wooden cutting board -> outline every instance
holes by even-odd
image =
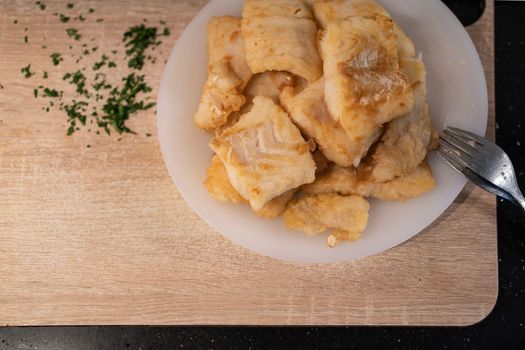
[[[70,52],[80,53],[77,43],[71,51],[64,29],[73,26],[81,32],[85,41],[106,51],[122,48],[122,32],[146,18],[151,24],[163,19],[172,32],[157,52],[157,65],[148,64],[144,70],[150,83],[157,86],[166,59],[177,37],[206,1],[132,0],[77,2],[73,10],[66,10],[66,2],[46,0],[47,10],[40,10],[34,2],[2,0],[0,23],[0,107],[0,325],[186,324],[315,325],[468,325],[483,319],[494,306],[498,294],[495,197],[468,185],[449,209],[427,229],[409,241],[384,253],[357,261],[330,265],[303,265],[278,261],[258,255],[232,243],[211,228],[191,210],[175,188],[164,166],[155,134],[154,110],[133,118],[131,125],[138,135],[109,137],[85,132],[66,137],[66,117],[59,110],[43,111],[44,100],[33,97],[33,88],[42,81],[41,72],[48,69],[50,76],[46,84],[66,88],[61,74],[85,63],[75,64]],[[484,17],[468,29],[479,51],[486,72],[490,98],[489,137],[494,136],[493,61],[493,5],[489,0]],[[53,13],[86,13],[89,7],[97,10],[83,22],[72,22],[71,26],[59,22]],[[23,79],[19,69],[30,63],[39,74],[29,79]],[[49,55],[53,52],[64,53],[64,62],[53,68]],[[117,63],[119,71],[125,64],[122,57]]]

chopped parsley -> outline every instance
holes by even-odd
[[[67,5],[66,5],[68,9],[72,9],[74,6],[74,4],[72,3],[67,3]]]
[[[125,54],[130,58],[128,62],[128,67],[140,70],[143,67],[145,58],[145,50],[152,45],[158,45],[157,36],[157,27],[147,27],[143,24],[140,25],[132,27],[126,32],[124,34],[123,41],[127,49]]]
[[[144,81],[144,75],[137,76],[134,72],[123,79],[124,86],[120,88],[114,88],[110,93],[108,98],[103,107],[104,114],[98,125],[104,127],[106,132],[109,133],[108,124],[120,134],[125,133],[135,133],[124,124],[129,119],[130,115],[141,110],[145,110],[149,109],[155,105],[155,103],[149,103],[145,104],[143,100],[138,101],[138,95],[142,93],[149,93],[152,89]]]
[[[40,1],[36,1],[36,3],[39,7],[41,10],[45,10],[46,8],[46,4]]]
[[[38,96],[38,89],[36,88],[34,89],[33,90],[33,94],[36,99]]]
[[[78,31],[77,29],[73,28],[69,28],[65,30],[67,31],[66,32],[69,37],[74,39],[75,40],[80,40],[81,36]]]
[[[90,97],[89,93],[86,89],[86,76],[79,70],[78,70],[72,74],[70,73],[66,73],[63,78],[63,80],[70,80],[69,83],[76,86],[76,92],[81,95],[85,95],[86,97]]]
[[[48,77],[48,73],[49,72],[45,71],[43,73],[43,79],[47,79]]]
[[[28,41],[28,36],[26,36],[28,35],[24,36],[24,41],[27,45]]]
[[[94,63],[92,68],[94,71],[98,70],[102,67],[105,66],[108,60],[108,57],[106,55],[102,55],[101,60],[97,62]]]
[[[54,89],[50,89],[46,87],[43,91],[44,91],[45,95],[49,97],[59,97],[59,95],[60,95],[58,91]]]
[[[88,12],[90,13],[94,13],[95,11],[95,9],[91,8],[89,8]]]
[[[63,14],[60,14],[59,16],[59,20],[64,23],[70,22],[69,21],[70,19],[71,18]]]
[[[21,72],[24,76],[26,79],[31,77],[36,74],[36,73],[31,71],[31,66],[29,63],[27,66],[22,68],[21,71]]]
[[[63,57],[62,59],[61,54],[55,52],[50,55],[53,65],[57,66],[59,63],[63,61]]]

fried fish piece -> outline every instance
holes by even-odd
[[[247,202],[232,186],[225,168],[220,159],[216,154],[212,158],[210,165],[206,172],[206,177],[204,184],[210,196],[217,200],[224,202],[229,202],[238,204]]]
[[[357,194],[366,197],[371,197],[384,200],[397,201],[404,201],[430,191],[435,187],[435,183],[430,166],[425,159],[417,168],[407,175],[383,183],[379,183],[358,179],[356,168],[344,168],[334,165],[318,176],[314,182],[306,185],[301,188],[302,192],[309,195],[333,193],[338,193],[344,195]]]
[[[204,184],[210,195],[215,199],[223,202],[239,204],[247,202],[232,186],[225,168],[220,159],[216,154],[212,158],[211,164],[206,173],[206,177]],[[288,202],[292,199],[296,189],[294,189],[284,193],[281,195],[274,198],[268,202],[259,210],[255,212],[257,216],[268,219],[275,218],[281,215],[284,211]]]
[[[371,144],[379,138],[381,129],[379,128],[367,138],[360,142],[351,140],[343,128],[330,115],[324,99],[324,79],[322,78],[316,82],[311,84],[295,96],[293,87],[285,87],[281,94],[281,103],[294,122],[301,130],[304,135],[315,140],[322,152],[328,160],[332,161],[341,166],[345,167],[353,165],[357,166],[362,158],[368,150]]]
[[[312,154],[312,156],[316,165],[316,174],[317,174],[323,171],[328,168],[328,161],[327,159],[322,152],[318,149],[316,149]]]
[[[302,1],[285,1],[283,7],[280,1],[253,0],[247,2],[244,7],[241,27],[246,47],[246,56],[248,65],[255,74],[267,71],[287,71],[304,78],[309,82],[315,82],[322,74],[322,63],[318,53],[316,40],[317,36],[317,25],[312,19],[311,13],[307,16],[309,11],[307,7],[302,8],[298,5]],[[290,13],[289,4],[295,3],[291,8],[301,8],[296,14]],[[306,14],[298,17],[299,13]],[[257,4],[257,10],[253,9]]]
[[[374,0],[328,0],[324,1],[318,1],[313,4],[315,18],[324,30],[330,22],[334,22],[345,19],[352,16],[357,16],[364,17],[376,14],[391,18],[390,14],[380,5]],[[415,48],[413,43],[401,29],[397,23],[393,21],[393,32],[397,35],[398,53],[400,58],[415,57]]]
[[[245,102],[242,91],[252,76],[252,72],[246,62],[244,42],[241,33],[240,19],[229,16],[211,18],[208,24],[208,50],[209,54],[208,65],[208,77],[204,87],[199,106],[194,118],[197,126],[208,131],[212,131],[227,122],[229,116],[232,112],[239,111]]]
[[[293,87],[294,83],[294,78],[292,74],[285,72],[271,71],[254,75],[246,87],[243,93],[249,102],[256,96],[263,96],[270,97],[276,104],[280,103],[279,95],[285,87]]]
[[[242,17],[245,18],[259,16],[267,16],[271,17],[276,16],[284,16],[288,17],[314,19],[313,18],[312,10],[305,1],[301,0],[245,0],[244,3]]]
[[[335,230],[327,241],[330,246],[335,245],[339,240],[348,239],[357,239],[365,229],[368,221],[368,216],[369,204],[363,197],[356,195],[344,196],[334,193],[328,194],[308,195],[292,200],[288,205],[284,213],[284,219],[286,227],[304,232],[309,235],[317,235],[329,229]]]
[[[375,182],[384,182],[411,173],[426,156],[427,149],[431,148],[436,134],[432,122],[427,101],[425,74],[425,69],[422,59],[414,59],[402,60],[403,69],[408,76],[415,93],[415,101],[413,109],[405,115],[395,119],[386,125],[384,134],[372,153],[363,162],[359,168],[359,176],[367,180]]]
[[[350,17],[344,20],[329,23],[321,40],[321,50],[324,61],[325,85],[325,100],[332,117],[339,122],[351,139],[358,142],[368,138],[383,124],[410,111],[414,102],[413,92],[405,73],[400,70],[397,51],[397,37],[393,30],[393,21],[389,18],[379,15],[375,15],[368,17]]]
[[[249,112],[241,116],[238,122],[231,127],[224,130],[210,142],[210,146],[221,159],[225,167],[232,185],[243,197],[249,200],[251,207],[255,210],[260,210],[267,202],[283,193],[307,183],[313,182],[315,175],[315,164],[309,151],[310,146],[302,137],[299,130],[291,121],[286,113],[268,97],[256,96],[253,100],[253,107]]]
[[[293,197],[296,190],[293,189],[282,194],[276,197],[269,201],[260,209],[254,212],[256,215],[263,218],[270,219],[278,217],[285,211],[286,207],[289,202]]]

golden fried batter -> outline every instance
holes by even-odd
[[[322,152],[328,160],[332,161],[341,166],[347,166],[358,165],[361,159],[366,153],[371,144],[376,141],[380,134],[380,128],[368,138],[360,142],[354,141],[350,139],[344,129],[330,116],[324,100],[324,79],[321,79],[316,82],[311,84],[298,94],[294,96],[294,89],[286,86],[281,94],[281,103],[288,112],[296,125],[300,128],[304,135],[315,140]]]
[[[427,102],[425,71],[424,65],[421,59],[408,59],[403,61],[403,69],[406,73],[415,92],[415,103],[413,109],[407,114],[392,121],[386,125],[384,134],[371,155],[365,159],[359,169],[360,178],[376,182],[384,182],[411,173],[426,156],[428,150],[432,145],[435,133],[432,123]]]
[[[292,74],[285,72],[280,72],[272,71],[257,74],[252,77],[245,89],[243,93],[249,102],[256,96],[263,96],[270,97],[278,105],[280,101],[279,96],[282,90],[286,87],[293,87],[295,80]]]
[[[224,202],[229,202],[238,204],[247,202],[232,186],[225,168],[220,159],[216,154],[212,158],[210,167],[206,170],[206,177],[204,184],[210,195],[215,199]]]
[[[366,197],[371,197],[384,200],[391,200],[402,201],[419,196],[424,193],[431,191],[435,186],[435,181],[432,175],[432,170],[425,159],[418,167],[406,176],[399,177],[387,182],[381,183],[370,182],[359,179],[355,168],[343,168],[334,165],[323,173],[317,176],[316,180],[312,183],[302,187],[302,192],[306,194],[316,194],[337,193],[345,195],[356,194]]]
[[[251,207],[255,210],[259,210],[270,200],[282,194],[303,184],[313,182],[315,175],[315,164],[309,151],[310,145],[305,142],[296,126],[291,122],[288,115],[268,97],[258,96],[253,99],[253,106],[251,111],[241,116],[238,122],[218,135],[210,142],[210,146],[221,159],[227,171],[230,180],[234,188],[245,198],[249,200]]]
[[[226,123],[230,114],[241,109],[245,102],[245,98],[241,93],[247,83],[251,77],[252,73],[246,62],[244,43],[240,30],[240,20],[232,16],[213,17],[208,24],[208,49],[209,53],[208,68],[208,77],[204,87],[199,106],[194,118],[197,126],[210,132]]]
[[[242,32],[246,45],[246,56],[248,65],[255,74],[267,71],[287,71],[304,78],[310,82],[316,81],[322,74],[322,63],[318,53],[316,41],[317,35],[317,24],[313,21],[311,12],[303,2],[290,0],[282,1],[251,0],[245,3],[243,11]]]
[[[321,40],[321,50],[324,61],[325,87],[325,100],[332,117],[341,124],[351,139],[358,142],[368,138],[380,127],[385,123],[408,112],[412,109],[414,98],[412,89],[405,74],[399,68],[397,48],[397,37],[393,29],[393,20],[378,14],[371,17],[350,17],[344,20],[329,23]]]
[[[334,230],[334,238],[329,238],[328,242],[332,246],[340,240],[359,237],[360,233],[364,231],[367,226],[369,205],[365,199],[356,195],[344,196],[334,193],[329,194],[308,195],[292,200],[288,205],[284,213],[285,226],[292,229],[298,230],[310,235],[316,235],[330,229]]]

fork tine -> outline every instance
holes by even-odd
[[[459,147],[452,143],[446,138],[440,137],[439,142],[440,148],[451,156],[457,159],[466,164],[472,160],[473,156],[465,152]]]
[[[484,138],[471,132],[448,126],[444,131],[448,130],[449,132],[454,134],[458,136],[458,137],[462,137],[474,142],[481,146],[483,146],[486,141]]]
[[[448,154],[447,152],[443,151],[444,150],[440,148],[437,150],[437,154],[443,159],[457,171],[463,174],[465,170],[465,167],[460,164],[457,160]]]
[[[469,139],[455,132],[448,129],[445,129],[443,133],[442,138],[451,144],[465,153],[473,157],[478,151],[472,144],[473,142],[475,146],[475,141]]]

